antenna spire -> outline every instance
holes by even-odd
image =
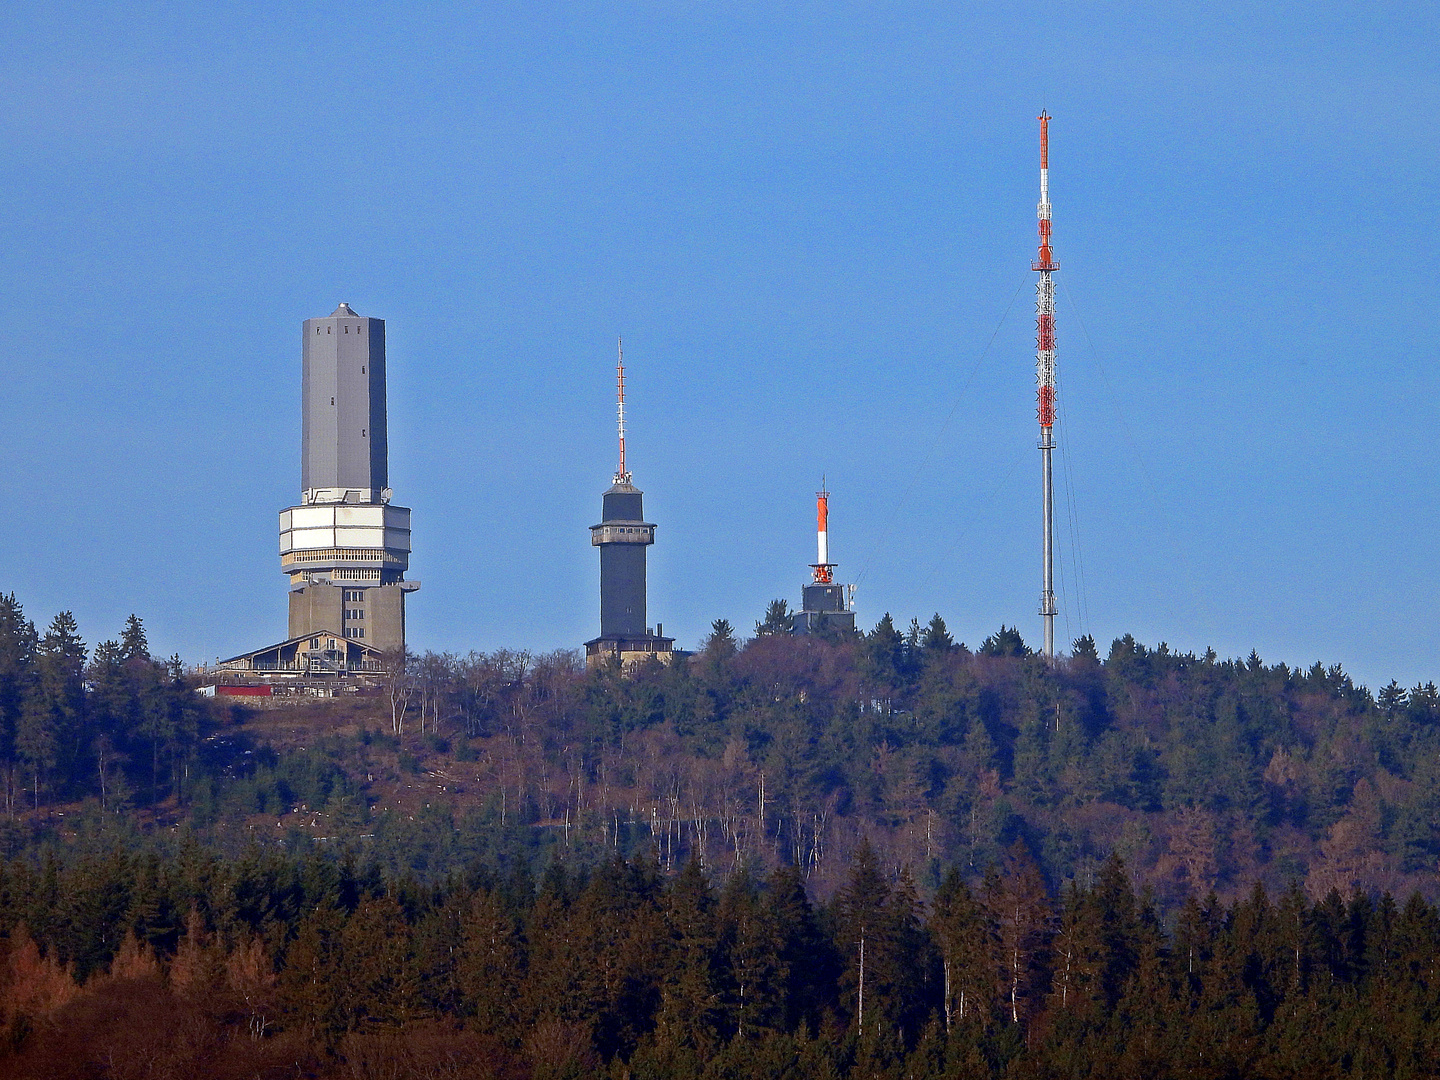
[[[817,492],[817,564],[812,564],[814,584],[829,584],[833,582],[833,569],[835,565],[829,561],[828,548],[828,501],[829,493],[822,473],[821,490]]]
[[[1040,427],[1039,448],[1042,454],[1043,560],[1043,580],[1040,609],[1044,631],[1043,652],[1047,659],[1054,658],[1054,623],[1057,612],[1053,573],[1053,489],[1052,454],[1055,444],[1054,438],[1056,381],[1053,272],[1058,269],[1051,247],[1051,210],[1048,185],[1048,113],[1043,111],[1038,118],[1040,125],[1040,200],[1037,207],[1039,246],[1038,256],[1031,269],[1038,272],[1036,309],[1037,333],[1036,357],[1037,415]]]
[[[626,452],[625,391],[625,374],[623,360],[623,338],[618,338],[617,343],[618,358],[617,369],[617,414],[618,436],[618,468],[614,478],[615,484],[630,484],[632,475],[627,471]]]

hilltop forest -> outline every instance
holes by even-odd
[[[39,631],[13,597],[0,597],[0,910],[3,1047],[20,1075],[750,1076],[1387,1075],[1433,1073],[1440,929],[1440,693],[1434,685],[1368,691],[1335,666],[1300,669],[1115,640],[1103,654],[1087,636],[1050,664],[1004,626],[973,648],[953,640],[940,616],[849,636],[792,637],[778,601],[744,641],[721,619],[695,656],[671,666],[586,670],[573,652],[407,656],[371,692],[261,706],[199,696],[181,662],[150,657],[141,620],[90,650],[65,612]],[[121,1071],[130,1054],[151,1062],[148,1073]]]
[[[1368,692],[1335,666],[1306,669],[1174,652],[1119,637],[1102,657],[1089,637],[1053,666],[1031,653],[1016,630],[1003,627],[973,650],[952,640],[940,616],[899,629],[887,615],[871,632],[845,639],[789,636],[778,601],[746,642],[721,620],[695,657],[672,667],[586,671],[573,652],[414,656],[371,694],[256,709],[198,697],[179,661],[150,658],[142,622],[133,616],[118,639],[87,649],[67,612],[39,633],[13,598],[0,597],[0,770],[5,804],[0,840],[10,856],[69,834],[88,815],[117,815],[139,830],[181,825],[233,855],[249,842],[363,843],[389,871],[435,878],[476,857],[513,853],[537,872],[554,857],[578,866],[651,852],[670,873],[692,855],[707,872],[795,864],[817,897],[833,895],[860,841],[868,838],[887,867],[908,867],[926,896],[952,865],[974,882],[1018,840],[1034,856],[1053,892],[1072,879],[1086,885],[1112,852],[1168,913],[1192,894],[1239,898],[1258,880],[1277,893],[1297,881],[1313,899],[1335,890],[1438,897],[1440,859],[1440,692],[1432,685]]]

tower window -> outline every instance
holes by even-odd
[[[366,370],[364,365],[362,365],[361,372],[363,374],[365,374]]]
[[[331,327],[327,326],[326,329],[327,334],[331,333]]]

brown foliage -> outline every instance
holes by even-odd
[[[102,978],[119,981],[143,981],[158,980],[160,973],[160,966],[150,946],[139,941],[132,932],[126,934],[111,964],[108,974]]]
[[[556,1080],[563,1077],[587,1076],[595,1071],[600,1063],[589,1036],[583,1026],[554,1020],[543,1020],[535,1026],[526,1042],[526,1054],[533,1068],[534,1080]]]
[[[315,1066],[314,1054],[290,1037],[260,1042],[235,1038],[222,1017],[170,993],[157,972],[135,978],[111,974],[94,979],[25,1040],[18,1054],[6,1063],[6,1074],[19,1080],[66,1080],[99,1077],[116,1080],[190,1080],[199,1076],[224,1080],[279,1075],[283,1066],[288,1076]],[[132,950],[131,966],[140,951]]]
[[[186,932],[177,945],[177,950],[167,969],[169,984],[174,992],[185,997],[200,997],[213,993],[220,982],[220,969],[224,961],[223,955],[214,947],[205,931],[203,919],[193,907],[186,918]]]
[[[357,1080],[509,1080],[526,1075],[519,1064],[497,1039],[438,1021],[419,1021],[398,1029],[384,1029],[351,1033],[342,1041],[340,1054],[345,1069],[340,1075]]]
[[[1217,858],[1218,834],[1215,813],[1202,808],[1185,807],[1161,820],[1162,835],[1168,839],[1155,863],[1154,876],[1163,882],[1172,883],[1178,896],[1204,895],[1215,888],[1220,872]]]
[[[1392,861],[1384,852],[1380,841],[1384,810],[1383,801],[1369,779],[1362,777],[1356,782],[1350,806],[1346,814],[1331,826],[1328,834],[1319,844],[1320,856],[1311,868],[1306,881],[1307,892],[1317,900],[1333,890],[1345,896],[1356,890],[1379,892],[1383,890],[1399,891],[1400,880]]]
[[[225,986],[236,996],[247,1017],[247,1025],[252,1039],[258,1039],[264,1035],[269,1022],[276,1009],[276,976],[273,964],[261,940],[257,937],[250,937],[225,958],[224,967]]]
[[[68,965],[62,967],[53,956],[42,956],[38,947],[22,923],[9,938],[3,969],[5,982],[0,999],[0,1015],[8,1026],[21,1016],[32,1020],[48,1018],[75,998],[79,991]]]

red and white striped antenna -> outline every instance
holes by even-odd
[[[829,494],[822,475],[822,488],[817,493],[817,564],[812,564],[814,584],[830,584],[833,580],[833,569],[836,564],[829,562],[828,555],[828,498]]]
[[[1043,580],[1040,609],[1044,630],[1044,656],[1054,658],[1054,623],[1057,612],[1053,575],[1053,487],[1052,458],[1056,414],[1054,294],[1052,274],[1059,266],[1054,262],[1051,244],[1051,211],[1048,186],[1048,114],[1043,111],[1038,118],[1040,125],[1040,200],[1037,207],[1039,246],[1038,256],[1031,269],[1038,272],[1036,309],[1037,337],[1036,353],[1037,415],[1040,427],[1039,449],[1042,453],[1043,521]]]
[[[617,366],[617,413],[618,435],[618,469],[614,478],[615,484],[630,484],[632,475],[627,471],[626,452],[625,391],[625,377],[623,361],[623,337],[617,340],[618,361]]]

